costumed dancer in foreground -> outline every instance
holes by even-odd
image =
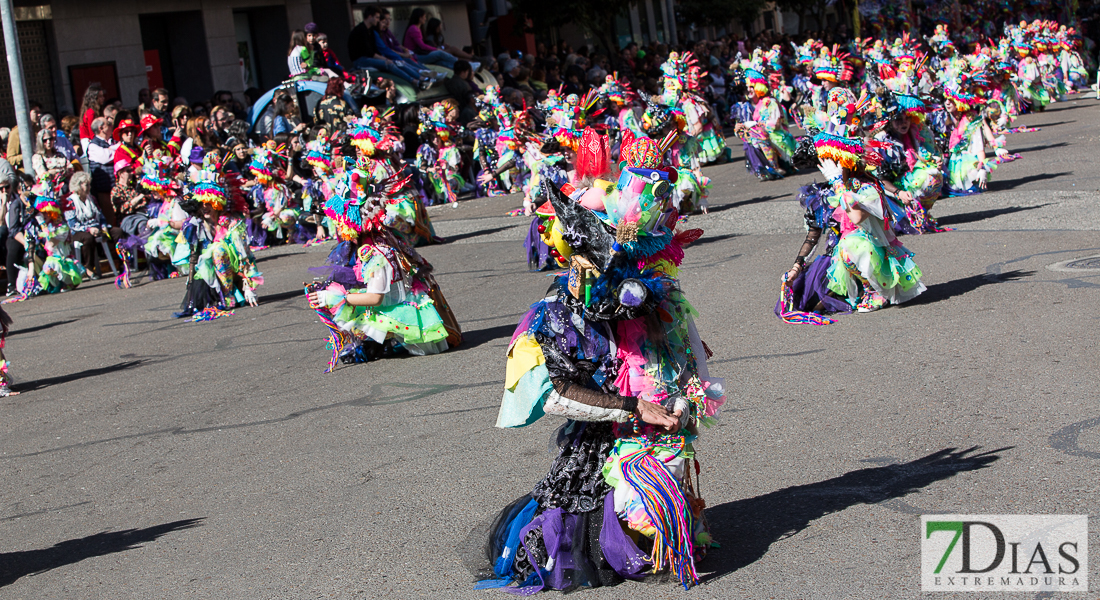
[[[225,173],[223,163],[215,151],[206,156],[190,194],[190,209],[201,213],[201,218],[193,217],[183,226],[183,235],[191,246],[190,271],[192,275],[178,317],[190,317],[203,312],[202,320],[216,318],[222,312],[245,304],[257,306],[256,288],[263,283],[263,278],[256,266],[247,235],[248,204],[235,175]]]
[[[803,189],[800,199],[807,212],[806,221],[810,231],[792,267],[784,277],[783,307],[776,310],[784,320],[795,322],[816,322],[807,312],[836,312],[844,309],[834,301],[838,299],[860,312],[871,312],[890,304],[900,304],[916,297],[926,289],[921,280],[921,270],[912,259],[913,254],[898,241],[890,224],[892,218],[879,182],[865,172],[882,159],[864,144],[858,128],[857,109],[851,105],[838,109],[829,131],[820,132],[813,138],[822,173],[827,178],[828,186],[814,185]],[[816,245],[822,230],[834,230],[839,237],[830,239],[828,247],[831,252],[828,262],[818,264],[823,258],[816,260],[805,276],[806,258]],[[799,291],[799,298],[787,291]],[[799,281],[799,276],[813,279]]]
[[[672,170],[654,159],[660,151],[625,151],[626,156],[643,157],[645,162],[626,161],[619,185],[606,195],[603,218],[548,184],[546,194],[553,203],[570,267],[520,321],[509,347],[504,396],[496,426],[521,428],[548,414],[567,419],[555,434],[560,453],[545,479],[501,512],[487,531],[483,550],[466,557],[480,581],[477,588],[519,586],[508,590],[524,596],[546,589],[571,590],[581,586],[610,585],[664,571],[686,588],[698,583],[696,564],[712,545],[699,488],[699,464],[693,444],[702,425],[711,425],[725,400],[723,380],[710,377],[705,363],[709,353],[692,323],[695,312],[675,279],[685,246],[702,231],[676,231],[678,216],[670,204]],[[634,143],[655,146],[647,137]],[[589,190],[577,189],[572,195],[582,197]]]
[[[326,372],[331,371],[338,362],[357,363],[405,352],[415,355],[439,353],[461,343],[461,330],[432,275],[432,266],[409,245],[385,226],[387,196],[407,186],[406,178],[373,184],[366,173],[353,169],[338,172],[331,183],[333,193],[326,204],[326,216],[335,223],[340,241],[328,257],[327,278],[307,286],[309,302],[329,329],[333,353]]]

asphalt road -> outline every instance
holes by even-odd
[[[462,347],[438,356],[387,360],[325,373],[324,329],[306,305],[300,285],[329,248],[285,247],[261,252],[261,306],[206,324],[171,319],[184,291],[181,280],[146,282],[121,292],[106,281],[6,307],[16,321],[6,348],[21,394],[0,401],[0,598],[506,598],[501,591],[476,591],[456,549],[475,526],[533,486],[553,460],[547,448],[553,417],[516,431],[492,428],[504,377],[504,349],[517,320],[548,286],[547,275],[527,272],[521,245],[528,221],[501,216],[519,201],[505,196],[430,210],[437,229],[450,243],[423,249],[467,334]],[[581,592],[587,598],[920,598],[920,513],[1097,514],[1100,420],[1097,398],[1097,318],[1100,271],[1053,271],[1049,264],[1100,253],[1100,103],[1082,97],[1019,120],[1042,131],[1010,135],[1008,148],[1024,157],[997,170],[988,194],[937,203],[935,213],[953,232],[904,239],[924,271],[929,291],[913,303],[817,327],[782,324],[772,313],[780,274],[788,268],[804,235],[794,193],[812,174],[762,184],[747,175],[739,150],[735,162],[705,169],[714,182],[710,214],[690,218],[708,234],[689,250],[681,282],[700,313],[699,330],[715,353],[711,373],[728,378],[729,401],[720,426],[705,432],[698,447],[710,523],[722,546],[700,564],[704,583],[687,593],[676,586],[635,584]]]

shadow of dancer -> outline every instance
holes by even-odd
[[[916,298],[898,306],[902,308],[933,303],[971,292],[977,289],[988,285],[1017,280],[1034,275],[1036,271],[1020,270],[1014,270],[998,274],[990,273],[979,274],[942,283],[929,285],[927,290]]]
[[[23,576],[40,573],[95,557],[138,548],[143,543],[153,541],[171,532],[192,528],[201,524],[202,518],[176,521],[143,529],[131,529],[114,532],[104,532],[78,539],[64,541],[45,549],[5,553],[0,553],[0,587],[10,585]]]
[[[713,571],[702,580],[712,581],[751,564],[764,556],[772,544],[794,535],[809,527],[814,520],[841,511],[858,504],[875,504],[904,496],[961,472],[977,470],[988,466],[1000,457],[996,454],[1009,448],[974,454],[978,447],[962,450],[947,448],[911,462],[858,470],[825,481],[787,488],[752,498],[730,502],[707,509],[706,513],[714,538],[724,543],[722,548],[711,553],[700,565],[701,570]]]

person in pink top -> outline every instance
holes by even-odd
[[[423,8],[416,8],[411,13],[409,23],[404,35],[403,46],[414,52],[422,63],[427,64],[439,65],[453,70],[457,57],[441,49],[426,44],[424,40],[423,29],[429,19],[429,15]]]

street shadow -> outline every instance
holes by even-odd
[[[1013,148],[1011,153],[1018,153],[1022,154],[1024,153],[1049,149],[1067,146],[1068,142],[1060,142],[1056,143],[1019,148]]]
[[[272,294],[266,294],[258,297],[258,304],[260,305],[288,300],[288,299],[299,298],[303,300],[303,306],[308,307],[308,302],[305,301],[306,295],[303,289],[293,289],[288,291]]]
[[[86,370],[61,376],[37,379],[26,382],[17,382],[13,387],[13,391],[24,392],[35,391],[52,386],[108,374],[116,373],[142,366],[148,360],[142,359],[133,361],[128,361],[93,369]]]
[[[489,328],[470,331],[463,331],[461,345],[456,349],[460,351],[474,348],[496,340],[509,340],[518,325],[514,324],[506,324]]]
[[[291,252],[293,253],[288,253],[268,254],[257,257],[254,262],[258,264],[259,263],[297,255],[305,254],[307,252]]]
[[[1061,121],[1049,123],[1042,123],[1033,125],[1029,125],[1029,127],[1045,128],[1052,127],[1060,125],[1076,123],[1075,119],[1070,121]]]
[[[971,212],[945,216],[936,219],[940,225],[954,225],[975,222],[993,218],[999,216],[1041,208],[1052,205],[1052,202],[1033,206],[1015,206]]]
[[[195,527],[201,524],[202,518],[177,521],[143,529],[131,529],[115,532],[104,532],[78,539],[64,541],[45,549],[5,553],[0,553],[0,587],[10,585],[22,577],[37,574],[92,558],[139,548],[141,544],[153,541],[169,533]]]
[[[927,290],[916,298],[901,305],[902,308],[932,303],[944,300],[971,292],[981,287],[1002,282],[1018,280],[1035,274],[1035,271],[1014,270],[998,274],[984,273],[928,286]]]
[[[1033,182],[1058,178],[1059,177],[1072,174],[1072,172],[1061,172],[1059,173],[1047,173],[1037,174],[1011,180],[999,180],[995,179],[988,183],[987,191],[1001,191],[1010,190]]]
[[[711,236],[702,238],[691,243],[689,247],[695,247],[711,243],[718,242],[733,238],[738,237],[738,234],[722,234],[724,235]]]
[[[459,240],[487,235],[515,228],[515,226],[504,226],[502,227],[489,228],[461,234],[451,235],[446,237],[446,243],[452,243]]]
[[[714,206],[708,206],[708,214],[712,214],[739,207],[766,202],[776,199],[785,197],[790,194],[783,194],[785,195],[765,196]]]
[[[911,462],[856,470],[835,478],[806,485],[794,486],[752,498],[730,502],[707,509],[706,513],[712,532],[717,540],[724,542],[722,548],[712,552],[700,566],[713,572],[703,577],[702,581],[713,581],[752,564],[764,556],[772,544],[794,536],[806,529],[816,520],[860,504],[875,504],[905,496],[958,473],[983,469],[1000,458],[997,454],[1012,447],[974,454],[978,446],[964,450],[947,448]]]
[[[19,334],[26,334],[44,330],[72,323],[81,319],[66,319],[68,320],[57,321],[38,326],[25,328],[13,329],[9,332],[8,336],[13,336]]]

